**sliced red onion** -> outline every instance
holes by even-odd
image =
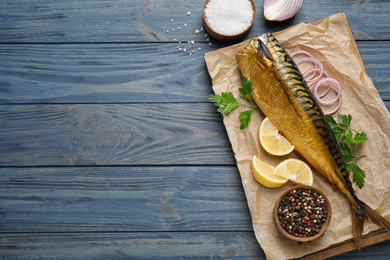
[[[304,50],[298,50],[294,52],[290,55],[291,57],[292,58],[297,55],[305,55],[309,57],[314,58],[314,56],[310,53]]]
[[[322,76],[323,72],[323,67],[322,63],[318,60],[314,58],[309,57],[305,58],[302,58],[295,62],[297,66],[302,63],[307,62],[313,63],[317,69],[317,65],[320,69],[320,75],[315,78],[312,78],[316,75],[315,74],[314,72],[313,75],[309,76],[306,78],[305,79],[306,81],[310,80],[313,81],[317,80]]]
[[[313,94],[314,96],[320,104],[324,105],[328,105],[332,104],[338,100],[341,95],[342,90],[341,89],[341,85],[337,80],[333,78],[327,77],[328,78],[324,78],[315,83],[313,91]],[[333,86],[335,91],[336,91],[337,95],[335,98],[329,101],[323,101],[323,100],[318,94],[318,89],[321,84],[326,83],[324,82],[331,83],[335,83],[333,84],[328,84],[328,86]]]
[[[312,82],[309,86],[309,88],[313,94],[314,98],[318,101],[318,103],[325,106],[335,104],[333,103],[338,102],[336,107],[332,110],[324,113],[326,115],[332,115],[336,113],[339,109],[341,105],[342,101],[342,96],[341,94],[342,90],[340,82],[333,78],[329,77],[328,72],[324,71],[322,63],[318,60],[314,58],[312,54],[303,50],[299,50],[291,54],[291,58],[297,55],[304,55],[308,57],[298,59],[294,62],[298,65],[305,62],[309,62],[314,64],[314,67],[307,70],[302,74],[306,82]],[[335,90],[337,94],[336,97],[328,101],[324,101],[323,98],[328,94],[331,89]],[[323,83],[327,83],[327,88],[325,92],[320,95],[318,93],[318,89]],[[321,79],[322,76],[326,76],[325,77]],[[274,0],[270,2],[275,2]],[[318,73],[319,75],[315,77]]]
[[[327,95],[332,87],[331,87],[332,85],[335,89],[336,87],[333,83],[329,82],[327,82],[328,84],[327,90],[323,93],[317,97],[321,98]],[[313,91],[312,89],[317,82],[313,82],[310,86],[309,84],[309,88],[312,92]]]
[[[314,67],[314,68],[309,69],[302,74],[303,77],[305,78],[306,82],[312,82],[317,80],[315,79],[310,79],[315,76],[315,74],[311,75],[310,78],[305,76],[307,75],[307,74],[314,71],[318,71],[321,72],[320,68],[318,68]],[[323,74],[321,74],[316,78],[322,77],[320,76],[325,75],[325,77],[329,77],[328,76],[327,72],[323,70],[322,73]]]
[[[291,18],[296,15],[301,8],[303,4],[303,0],[264,0],[263,3],[263,10],[264,16],[267,20],[272,21],[283,21]]]
[[[338,99],[338,103],[337,107],[330,111],[326,112],[324,112],[325,117],[327,115],[332,115],[336,113],[339,109],[341,105],[342,101],[342,96],[340,95]]]

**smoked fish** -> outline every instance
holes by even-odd
[[[314,98],[296,64],[271,33],[267,33],[253,39],[235,55],[237,63],[243,76],[251,79],[253,88],[252,97],[259,108],[291,143],[300,154],[321,174],[345,194],[352,206],[352,224],[353,234],[356,246],[360,248],[365,219],[390,231],[390,224],[387,220],[366,204],[357,198],[356,194],[351,182],[336,139],[326,119],[322,110]]]

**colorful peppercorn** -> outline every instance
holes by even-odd
[[[320,194],[313,190],[307,189],[294,189],[286,194],[281,201],[278,208],[278,218],[280,224],[286,232],[296,237],[310,237],[318,234],[323,225],[327,219],[327,211],[324,199]]]

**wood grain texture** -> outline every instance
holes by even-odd
[[[25,103],[119,103],[140,102],[144,103],[153,102],[208,102],[207,95],[212,94],[211,83],[203,57],[203,53],[221,48],[221,45],[198,44],[185,43],[177,44],[168,43],[164,44],[151,43],[145,44],[72,44],[36,45],[0,45],[0,55],[2,59],[0,67],[0,103],[6,104]],[[390,42],[358,42],[358,46],[370,77],[384,100],[390,100],[390,78],[387,70],[390,65]],[[177,50],[178,45],[182,48],[187,48],[187,52]],[[193,56],[188,55],[194,50]]]
[[[0,259],[265,259],[265,255],[256,241],[244,192],[227,135],[221,117],[206,96],[212,93],[211,84],[203,58],[203,53],[227,46],[211,40],[210,46],[204,32],[194,33],[202,27],[201,12],[204,0],[185,1],[139,0],[52,0],[3,0],[0,5],[0,239]],[[302,10],[291,20],[280,23],[265,22],[261,13],[261,1],[256,1],[258,16],[248,38],[270,31],[279,31],[301,22],[309,22],[341,12],[346,13],[368,72],[386,105],[390,110],[390,95],[388,69],[390,65],[390,0],[305,0]],[[340,255],[331,259],[389,259],[390,241]]]
[[[69,232],[134,231],[192,231],[196,232],[221,230],[226,231],[252,231],[251,220],[248,209],[238,170],[235,166],[225,167],[202,166],[198,167],[96,167],[0,168],[0,237],[2,232]]]
[[[266,259],[252,232],[196,232],[192,233],[186,232],[135,232],[133,233],[87,233],[71,234],[67,233],[21,234],[5,234],[0,237],[0,257],[3,259],[49,259],[51,258],[60,259],[170,259],[246,259]]]
[[[95,44],[13,45],[0,45],[0,56],[2,60],[0,67],[0,103],[96,103],[151,102],[184,102],[207,101],[206,96],[212,93],[211,84],[203,57],[204,53],[218,47],[198,43],[193,45],[187,42],[174,44]],[[186,53],[176,47],[187,48]],[[194,51],[193,55],[188,55]]]
[[[235,161],[232,155],[231,147],[219,114],[211,103],[193,105],[185,103],[170,104],[163,103],[131,104],[47,105],[21,105],[3,106],[0,112],[0,166],[36,166],[59,165],[188,165],[211,164],[234,165]]]
[[[211,103],[199,103],[195,105],[186,103],[153,103],[151,104],[105,104],[51,105],[13,105],[3,106],[0,112],[0,166],[23,166],[122,165],[235,165],[235,161],[227,135],[219,113]],[[390,102],[385,102],[389,109]]]
[[[0,235],[0,258],[5,259],[119,259],[244,259],[266,259],[263,251],[256,241],[253,232],[242,232],[238,231],[230,232],[220,231],[216,232],[115,232],[73,233],[6,233]],[[333,257],[328,259],[337,260],[343,260],[347,259],[360,260],[374,259],[379,260],[388,260],[388,249],[390,245],[388,241]]]
[[[6,233],[0,235],[0,255],[2,259],[119,259],[266,259],[263,251],[257,242],[253,232],[242,232],[238,231],[228,232],[219,231],[219,232],[112,232],[76,233]],[[387,260],[390,242],[388,241],[332,257],[327,259],[338,260],[352,259],[357,260],[364,260],[368,259]]]
[[[58,42],[136,42],[171,41],[175,39],[183,41],[193,40],[198,41],[206,41],[204,35],[195,33],[196,29],[202,27],[202,8],[205,0],[183,1],[177,0],[167,1],[121,0],[111,1],[107,0],[85,1],[71,0],[57,1],[32,0],[28,1],[20,0],[4,0],[2,4],[2,11],[0,11],[0,42],[45,42],[49,43]],[[267,31],[278,31],[301,22],[308,22],[321,19],[340,12],[345,12],[351,23],[352,30],[357,40],[378,39],[390,40],[390,18],[387,13],[389,0],[369,0],[365,1],[347,0],[338,1],[326,0],[318,2],[317,0],[306,0],[300,12],[292,19],[282,23],[269,23],[262,17],[262,5],[261,1],[256,2],[258,14],[248,38]],[[188,11],[192,13],[188,16]]]

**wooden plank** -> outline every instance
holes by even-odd
[[[160,103],[142,104],[133,104],[43,105],[17,105],[3,106],[0,112],[0,166],[36,166],[59,165],[181,165],[213,164],[235,165],[235,161],[232,155],[231,147],[219,114],[211,103],[193,105],[185,103],[172,104]]]
[[[356,249],[349,252],[332,257],[326,259],[333,260],[355,260],[359,259],[364,260],[370,259],[385,260],[389,259],[390,255],[390,241],[380,243],[376,244],[357,250]],[[317,258],[315,259],[319,259],[321,258]]]
[[[219,114],[211,103],[200,103],[193,105],[186,103],[152,103],[148,104],[101,104],[59,105],[12,105],[2,106],[0,113],[0,166],[61,166],[84,165],[198,165],[201,161],[203,165],[235,165],[235,161],[225,129]],[[390,101],[385,104],[390,108]]]
[[[177,49],[178,44],[150,44],[96,44],[0,45],[0,55],[2,59],[0,66],[0,103],[7,104],[14,103],[95,103],[162,102],[208,102],[206,96],[212,94],[211,83],[203,58],[203,53],[222,47],[221,45],[195,44],[182,43],[180,46],[188,49],[186,53]],[[390,78],[387,73],[390,65],[390,42],[357,42],[369,74],[383,99],[390,100]],[[194,50],[193,56],[188,55]]]
[[[235,166],[162,167],[151,166],[147,167],[96,167],[0,168],[0,232],[73,232],[120,231],[210,231],[218,230],[231,231],[237,230],[246,231],[252,231],[251,220],[239,174]]]
[[[255,239],[253,232],[238,231],[230,232],[219,231],[217,232],[124,232],[112,233],[108,232],[78,233],[6,233],[0,235],[0,255],[2,259],[84,259],[202,259],[266,259],[263,251]],[[329,258],[333,260],[342,259],[364,260],[369,259],[385,260],[389,259],[390,249],[390,241],[360,249]]]
[[[169,41],[175,39],[183,41],[193,40],[198,41],[206,41],[204,35],[195,33],[196,29],[202,27],[202,11],[204,0],[185,1],[173,0],[168,2],[136,0],[131,1],[123,0],[112,1],[104,0],[89,1],[67,0],[55,1],[33,0],[29,1],[19,0],[4,0],[2,4],[2,10],[0,14],[0,42],[136,42]],[[313,0],[305,0],[303,7],[295,18],[282,23],[271,23],[266,21],[262,14],[262,2],[257,2],[257,17],[248,38],[267,31],[278,31],[301,22],[311,22],[341,12],[345,12],[351,23],[356,39],[375,39],[390,40],[390,18],[388,14],[388,1],[369,0],[365,1],[347,0],[342,1],[326,0],[321,1]],[[167,29],[171,33],[166,33]],[[191,14],[187,15],[188,10]]]
[[[213,50],[208,44],[193,44],[183,43],[179,45],[183,48],[187,48],[186,52],[177,48],[178,44],[100,44],[28,45],[0,45],[0,55],[2,59],[0,66],[0,103],[58,103],[145,102],[186,102],[207,101],[206,96],[212,93],[210,80],[203,57],[204,53]],[[188,54],[195,50],[192,56]]]
[[[67,259],[214,259],[238,257],[249,259],[265,259],[264,254],[260,247],[257,243],[252,232],[152,232],[138,233],[83,233],[75,234],[71,233],[17,234],[2,234],[0,237],[0,255],[2,259],[45,259],[49,258],[60,259],[64,258]]]
[[[301,260],[308,260],[327,259],[336,256],[335,259],[354,259],[358,256],[363,254],[358,250],[357,250],[353,239],[349,239],[345,241],[334,245],[333,245],[328,248],[306,256],[301,258]],[[364,248],[368,247],[367,251],[373,250],[370,246],[379,244],[383,243],[386,244],[390,243],[390,232],[380,229],[381,230],[374,231],[362,237],[361,247]],[[390,254],[390,247],[385,252],[375,251],[378,256],[388,257]],[[372,256],[373,253],[368,253]]]
[[[390,101],[390,77],[388,71],[390,67],[390,42],[374,42],[368,41],[366,42],[358,42],[357,44],[360,52],[368,74],[373,82],[380,95],[383,100]]]

